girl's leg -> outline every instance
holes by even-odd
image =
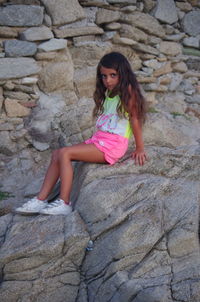
[[[43,200],[47,199],[57,181],[59,177],[59,168],[58,155],[59,149],[54,151],[53,151],[51,159],[51,161],[47,170],[42,186],[38,195],[38,199]]]
[[[66,147],[53,151],[51,162],[49,166],[42,186],[40,191],[38,195],[38,199],[43,200],[47,198],[51,192],[59,177],[61,181],[60,196],[61,200],[62,198],[68,204],[72,185],[73,175],[73,169],[71,161],[75,160],[79,161],[99,163],[105,163],[104,154],[93,144],[88,144],[83,143],[72,146]]]
[[[60,177],[61,181],[60,198],[66,202],[64,203],[68,203],[69,201],[72,184],[73,176],[73,169],[71,161],[75,160],[78,161],[97,163],[105,163],[104,153],[99,150],[94,144],[87,144],[83,143],[76,145],[62,148],[58,150],[58,156]]]

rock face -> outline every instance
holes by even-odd
[[[0,184],[0,301],[11,302],[55,302],[200,302],[200,274],[198,230],[199,215],[200,111],[200,50],[199,13],[200,5],[198,0],[173,1],[119,0],[57,0],[0,0]],[[134,146],[131,140],[128,154],[115,166],[75,163],[74,187],[71,197],[75,211],[68,217],[45,217],[40,215],[31,217],[16,215],[13,209],[38,193],[49,161],[52,149],[81,142],[90,137],[94,130],[94,121],[91,117],[94,104],[93,97],[97,65],[102,56],[111,51],[119,51],[127,57],[131,64],[140,84],[148,105],[147,120],[143,130],[149,160],[144,167],[135,166],[129,155]],[[54,198],[59,192],[59,182],[50,198]]]
[[[48,217],[40,215],[36,217],[22,217],[18,215],[6,215],[1,218],[1,230],[2,246],[0,252],[3,282],[1,286],[0,297],[2,301],[16,301],[22,297],[39,301],[93,301],[97,302],[108,301],[168,301],[189,301],[198,302],[200,297],[199,262],[198,219],[199,171],[198,166],[200,158],[200,147],[181,147],[173,151],[167,148],[160,148],[156,147],[148,149],[150,160],[144,167],[138,167],[134,165],[131,159],[126,159],[112,167],[103,165],[79,164],[76,170],[73,195],[74,207],[80,214],[75,211],[71,216],[63,217]],[[93,250],[85,251],[89,238],[88,232],[94,243]]]
[[[24,297],[25,300],[33,299],[39,301],[75,301],[77,294],[80,281],[80,276],[79,267],[83,259],[89,236],[78,213],[75,212],[67,218],[61,217],[45,217],[39,216],[36,218],[31,217],[27,218],[4,216],[4,230],[6,230],[8,239],[5,240],[1,249],[1,268],[4,267],[2,272],[6,281],[2,283],[0,294],[1,301],[15,301]],[[48,225],[52,225],[51,229]]]

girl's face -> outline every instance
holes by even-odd
[[[102,80],[105,87],[110,91],[111,91],[118,85],[119,81],[119,76],[118,72],[114,69],[103,67],[101,67],[100,70]]]

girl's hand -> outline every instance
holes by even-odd
[[[138,164],[140,165],[144,165],[145,161],[147,160],[147,156],[145,151],[143,150],[138,150],[136,149],[132,154],[131,158],[132,157],[135,161],[135,164],[138,165]]]

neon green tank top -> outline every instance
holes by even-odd
[[[106,98],[103,105],[103,114],[98,117],[96,124],[97,129],[103,131],[112,133],[117,134],[124,137],[129,139],[132,135],[132,131],[130,123],[128,117],[128,113],[127,115],[127,119],[123,117],[119,117],[117,110],[118,103],[120,102],[120,98],[118,95],[112,98],[107,96],[106,97]]]

